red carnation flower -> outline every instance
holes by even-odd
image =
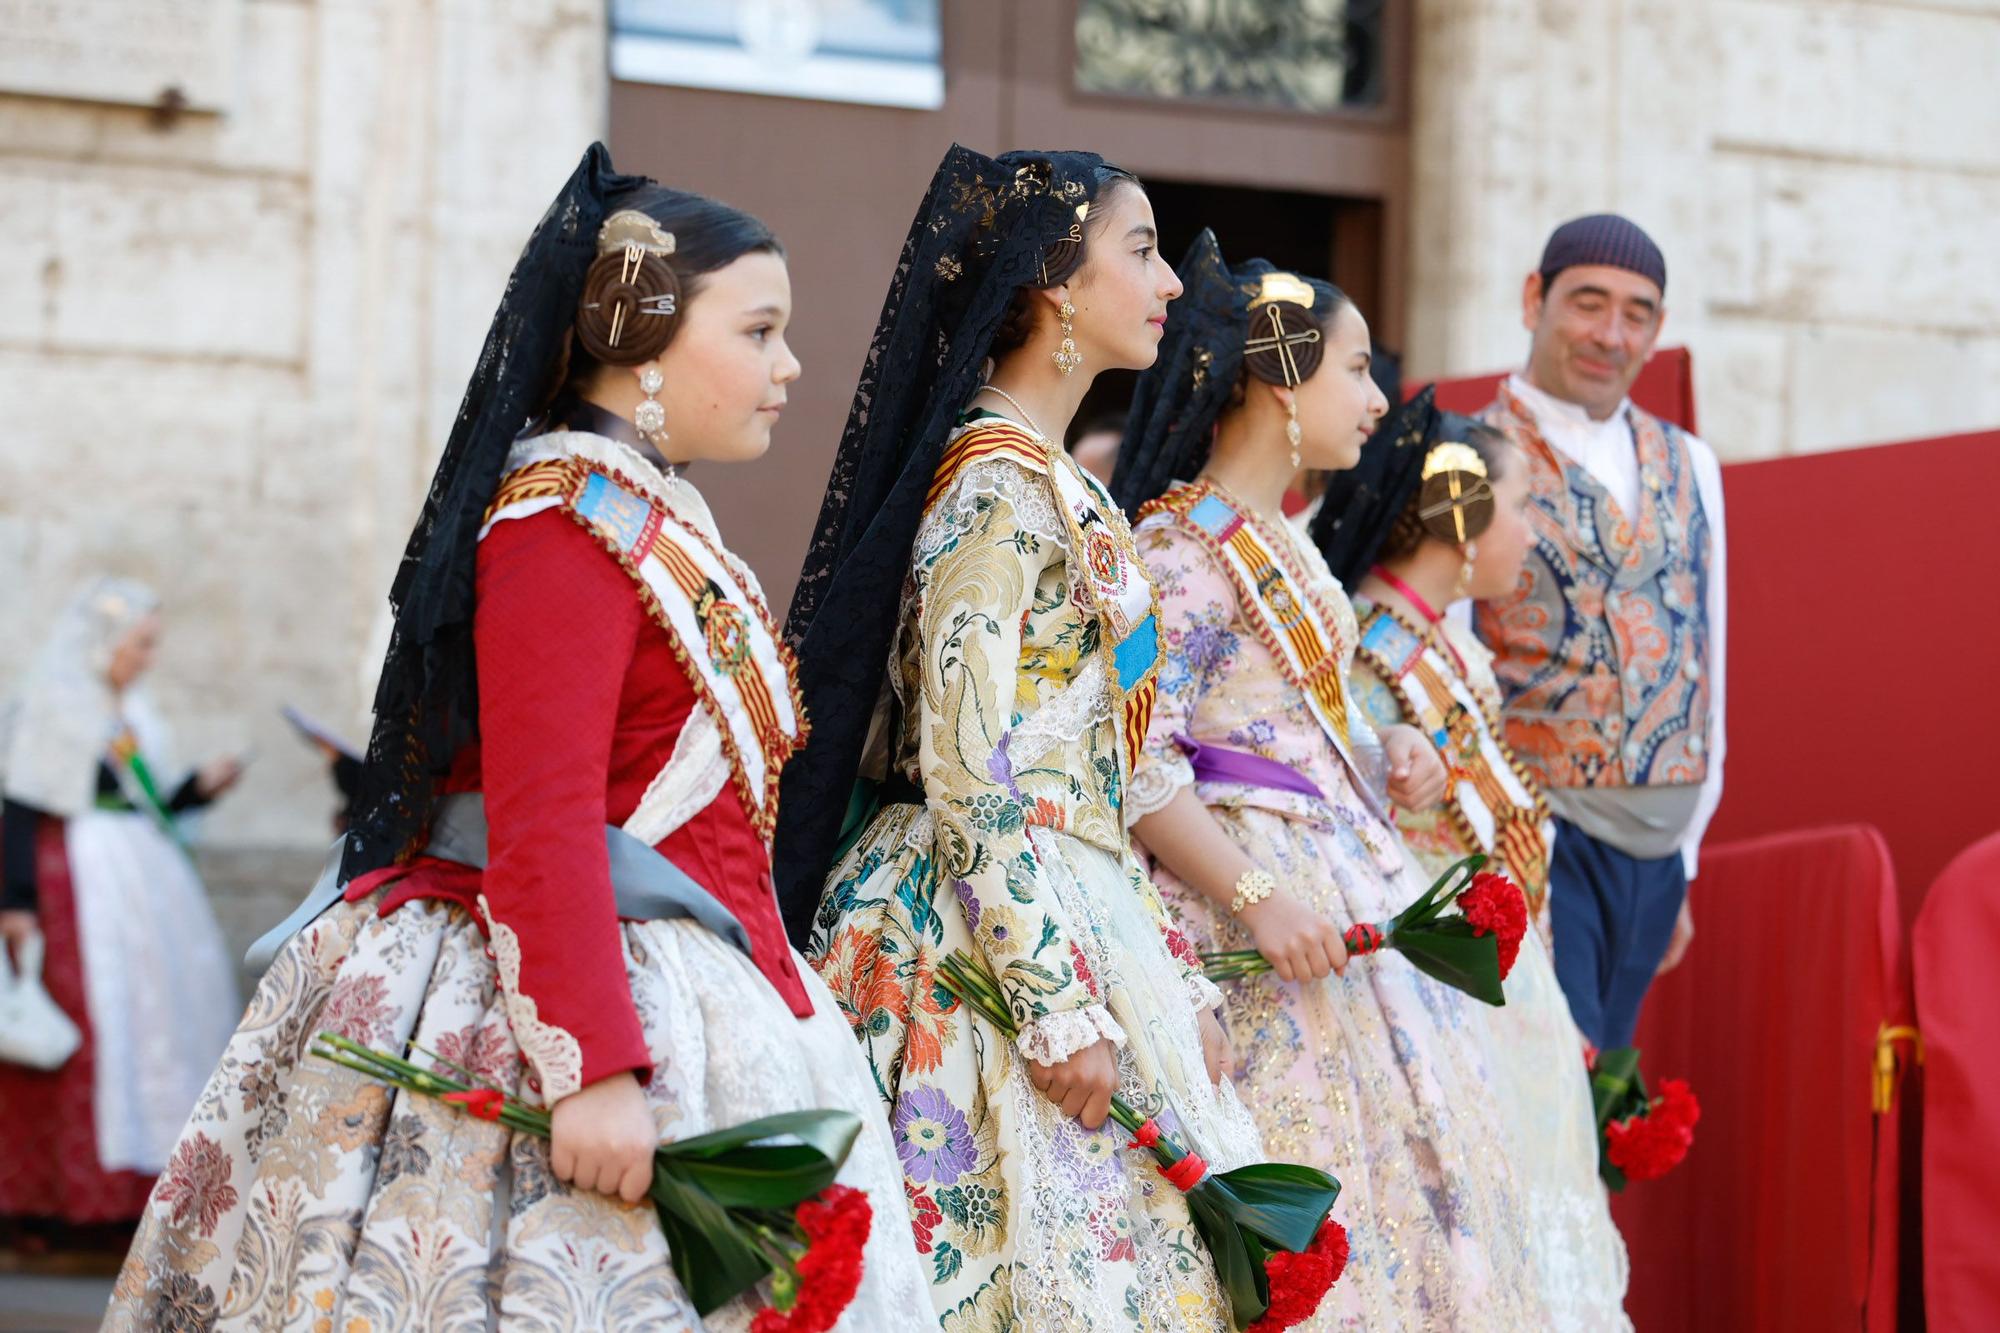
[[[1667,1079],[1661,1083],[1657,1104],[1649,1116],[1664,1117],[1690,1132],[1699,1120],[1701,1112],[1699,1104],[1685,1079]]]
[[[864,1192],[836,1183],[798,1206],[795,1217],[808,1245],[797,1261],[798,1290],[789,1312],[769,1308],[759,1311],[752,1324],[752,1333],[827,1333],[851,1303],[859,1289],[863,1268],[863,1250],[872,1225],[872,1210]]]
[[[1700,1116],[1699,1105],[1685,1080],[1676,1079],[1663,1081],[1659,1095],[1652,1100],[1645,1113],[1610,1122],[1605,1126],[1606,1154],[1612,1165],[1618,1168],[1630,1182],[1657,1179],[1679,1165],[1692,1145],[1694,1127]]]
[[[1493,934],[1497,937],[1499,973],[1503,981],[1510,973],[1528,926],[1525,898],[1520,889],[1503,875],[1483,871],[1474,876],[1471,885],[1458,896],[1458,906],[1477,935]]]
[[[1265,1312],[1247,1329],[1245,1333],[1279,1333],[1311,1318],[1343,1271],[1350,1255],[1346,1229],[1330,1218],[1324,1221],[1306,1252],[1277,1251],[1265,1260],[1270,1299]]]

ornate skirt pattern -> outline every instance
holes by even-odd
[[[604,1330],[745,1330],[761,1303],[747,1295],[700,1321],[678,1285],[650,1203],[634,1207],[559,1183],[550,1173],[547,1142],[466,1116],[431,1099],[398,1092],[306,1054],[314,1033],[326,1029],[387,1050],[413,1042],[531,1101],[537,1098],[510,1030],[485,936],[462,907],[414,901],[381,918],[371,898],[333,908],[289,943],[266,975],[159,1181],[116,1287],[105,1327],[112,1330],[295,1330],[312,1333],[503,1327],[564,1333]],[[696,925],[679,921],[624,924],[626,970],[655,1067],[646,1091],[662,1138],[690,1136],[766,1114],[814,1106],[853,1110],[866,1126],[839,1178],[868,1192],[875,1210],[861,1292],[838,1327],[848,1333],[895,1327],[925,1297],[887,1127],[842,1019],[823,987],[809,980],[817,1013],[798,1021],[746,958]]]

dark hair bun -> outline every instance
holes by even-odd
[[[1443,442],[1433,446],[1425,456],[1415,510],[1416,516],[1426,534],[1455,546],[1479,537],[1491,525],[1496,511],[1496,498],[1490,484],[1490,468],[1474,446],[1463,442]]]
[[[1313,374],[1324,357],[1324,338],[1321,323],[1306,306],[1287,300],[1268,300],[1254,306],[1249,313],[1249,327],[1245,343],[1244,366],[1250,374],[1267,383],[1296,387]]]
[[[678,278],[664,256],[633,243],[599,256],[588,269],[574,327],[584,350],[601,362],[617,365],[636,365],[657,357],[670,342],[678,326],[681,291]]]

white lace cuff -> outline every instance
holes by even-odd
[[[1027,1058],[1043,1064],[1060,1063],[1100,1039],[1109,1039],[1115,1046],[1123,1046],[1127,1035],[1103,1004],[1095,1004],[1084,1008],[1050,1015],[1029,1024],[1016,1038],[1017,1049]]]
[[[1124,805],[1126,827],[1167,805],[1183,787],[1193,786],[1195,780],[1192,765],[1170,742],[1168,752],[1163,755],[1150,750],[1143,752],[1128,783]]]
[[[550,1106],[582,1087],[583,1056],[578,1040],[562,1027],[541,1021],[536,1000],[520,990],[521,951],[517,933],[494,916],[485,894],[478,896],[478,906],[489,926],[502,1000],[516,1043],[538,1076],[545,1105]]]
[[[1217,985],[1200,972],[1192,972],[1186,975],[1186,986],[1191,1004],[1198,1011],[1211,1010],[1222,1005],[1223,997]]]

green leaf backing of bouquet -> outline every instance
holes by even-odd
[[[699,1186],[724,1208],[787,1209],[831,1186],[862,1128],[861,1118],[847,1111],[810,1110],[780,1114],[662,1145],[657,1154],[659,1167]]]
[[[1434,978],[1492,1006],[1501,1007],[1506,1003],[1498,963],[1498,940],[1493,934],[1477,935],[1463,917],[1453,917],[1424,927],[1399,929],[1391,937],[1392,945],[1420,970]]]
[[[1650,1098],[1639,1070],[1640,1050],[1634,1047],[1624,1047],[1600,1052],[1591,1075],[1591,1088],[1600,1148],[1599,1169],[1600,1177],[1612,1192],[1622,1192],[1629,1183],[1623,1171],[1608,1159],[1606,1128],[1613,1120],[1623,1120],[1647,1110]]]
[[[862,1128],[861,1118],[845,1110],[811,1109],[778,1114],[660,1145],[654,1152],[653,1179],[648,1192],[668,1245],[671,1265],[699,1315],[706,1316],[775,1272],[772,1256],[752,1235],[751,1226],[789,1227],[789,1210],[832,1185]],[[326,1031],[314,1038],[313,1054],[399,1089],[433,1098],[477,1088],[505,1091],[432,1053],[432,1069]],[[550,1136],[549,1113],[509,1098],[498,1122],[509,1129],[546,1138]],[[461,1080],[436,1072],[439,1065],[466,1075]]]

